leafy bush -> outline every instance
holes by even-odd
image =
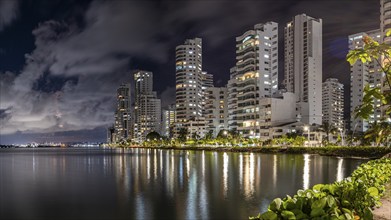
[[[263,220],[298,219],[373,219],[372,211],[372,207],[380,205],[380,199],[384,192],[386,183],[391,179],[391,159],[386,158],[382,158],[377,160],[373,160],[361,165],[352,173],[351,177],[347,178],[342,181],[331,184],[321,184],[315,185],[312,189],[302,190],[298,190],[297,194],[292,197],[288,196],[283,199],[277,198],[270,204],[266,212],[255,217],[250,217],[250,219]]]
[[[332,146],[328,146],[324,147],[291,147],[286,149],[285,153],[292,153],[297,154],[310,153],[323,155],[330,156],[343,156],[352,157],[350,156],[359,157],[377,158],[387,154],[387,153],[391,153],[391,148],[387,147],[382,147],[360,146],[350,147]]]

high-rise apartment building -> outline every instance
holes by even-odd
[[[284,31],[285,37],[284,47],[285,73],[284,85],[288,92],[293,92],[296,96],[296,103],[297,114],[303,123],[312,125],[315,124],[321,125],[322,121],[322,36],[322,19],[316,19],[304,14],[301,14],[294,17],[292,21],[287,24]]]
[[[354,113],[355,109],[362,104],[363,97],[364,93],[364,88],[368,83],[370,87],[382,87],[382,74],[380,67],[376,61],[364,64],[360,61],[358,61],[350,67],[351,75],[351,84],[350,95],[351,99],[350,104],[351,119],[350,124],[350,130],[357,132],[364,132],[368,129],[369,123],[379,120],[382,116],[381,107],[380,109],[381,104],[379,100],[374,100],[375,110],[373,114],[368,121],[363,120],[359,118],[354,119]],[[349,36],[349,48],[350,50],[363,48],[364,44],[363,39],[366,36],[368,36],[379,42],[381,41],[381,31],[378,29],[374,30],[355,34]]]
[[[202,40],[198,37],[193,39],[187,39],[183,44],[176,47],[176,125],[175,132],[179,131],[182,127],[186,127],[188,130],[190,135],[200,137],[204,137],[206,130],[206,124],[204,116],[205,106],[205,92],[208,87],[213,86],[213,75],[207,73],[202,71]]]
[[[235,66],[231,68],[230,69],[230,78],[227,85],[228,95],[227,94],[228,100],[228,126],[229,130],[234,131],[238,131],[239,124],[239,117],[238,116],[240,111],[239,110],[237,104],[238,104],[237,95],[237,86],[238,80],[236,76],[236,66]]]
[[[168,108],[162,111],[162,118],[163,116],[162,125],[162,135],[166,136],[167,137],[172,137],[173,135],[173,127],[176,121],[176,112],[175,105],[169,105]]]
[[[115,120],[114,129],[115,135],[112,135],[116,138],[111,141],[117,142],[119,141],[131,139],[132,134],[131,123],[131,101],[130,84],[122,84],[117,90],[117,106],[115,114]]]
[[[208,88],[210,88],[214,87],[213,75],[206,72],[202,72],[201,78],[202,86],[202,97],[201,104],[203,111],[203,118],[205,118],[205,113],[206,107],[205,109],[206,101],[206,92]]]
[[[322,89],[322,110],[323,116],[322,118],[323,122],[326,122],[333,127],[339,129],[344,129],[344,115],[343,111],[344,107],[344,89],[343,84],[338,82],[338,80],[334,78],[330,78],[323,82]]]
[[[135,96],[134,119],[134,141],[139,142],[144,141],[147,134],[154,131],[160,133],[161,131],[161,100],[157,98],[157,94],[153,90],[153,76],[152,72],[142,71],[138,71],[134,73],[135,91]]]
[[[259,102],[260,98],[271,97],[278,89],[278,24],[274,22],[269,22],[262,24],[256,24],[253,29],[246,32],[242,35],[236,38],[236,66],[231,69],[231,75],[228,84],[228,94],[229,128],[236,130],[245,137],[250,137],[252,138],[260,136],[260,130]]]
[[[195,118],[202,117],[203,109],[202,103],[203,99],[203,92],[202,88],[203,84],[202,79],[203,74],[202,71],[202,39],[198,38],[186,40],[183,44],[176,47],[176,100],[177,122],[182,123],[191,120]]]
[[[206,91],[205,117],[206,122],[208,127],[208,132],[212,132],[213,137],[217,136],[221,130],[228,130],[228,97],[227,95],[228,91],[226,87],[209,87]]]

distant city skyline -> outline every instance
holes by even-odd
[[[94,1],[38,1],[33,3],[13,0],[0,0],[0,17],[4,19],[0,23],[0,144],[20,142],[65,140],[106,141],[106,128],[114,122],[115,96],[117,87],[124,82],[130,82],[132,77],[130,72],[133,68],[154,72],[154,87],[162,101],[162,107],[175,102],[175,46],[181,44],[185,39],[199,37],[203,39],[203,70],[214,75],[215,86],[223,86],[227,83],[230,73],[229,69],[235,65],[235,38],[258,23],[273,21],[279,23],[279,81],[281,85],[283,74],[283,26],[298,14],[304,13],[323,20],[323,81],[327,78],[336,78],[345,85],[345,91],[349,91],[350,85],[349,64],[344,60],[348,49],[348,35],[379,29],[380,1],[298,1],[292,2],[280,1],[249,1],[233,3],[224,1],[198,2],[192,1],[184,3],[172,2],[110,1],[106,2]],[[345,99],[350,95],[345,93]]]

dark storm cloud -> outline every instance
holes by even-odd
[[[347,48],[347,35],[377,28],[379,23],[379,1],[357,1],[157,1],[93,1],[83,14],[81,22],[73,18],[57,20],[50,20],[40,23],[32,32],[35,39],[35,50],[25,55],[26,63],[20,72],[0,73],[0,113],[6,116],[0,125],[1,134],[11,134],[18,131],[26,133],[46,133],[101,128],[112,124],[115,99],[115,91],[119,84],[130,81],[129,69],[134,67],[154,71],[155,87],[160,91],[163,107],[175,101],[175,56],[175,46],[187,38],[202,37],[204,44],[204,70],[215,74],[215,81],[224,86],[229,74],[229,68],[235,64],[235,37],[240,35],[257,23],[271,21],[278,21],[280,29],[280,62],[283,55],[283,26],[297,14],[305,13],[316,18],[323,18],[324,76],[338,76],[348,82],[348,66],[344,59]],[[5,12],[0,6],[0,16],[7,17],[0,25],[0,29],[16,19],[18,2],[0,0],[0,4],[13,5],[12,10]],[[145,65],[140,64],[139,60],[147,60]],[[342,77],[337,74],[347,74]]]
[[[141,5],[134,7],[123,1],[101,2],[92,3],[85,16],[85,25],[81,28],[75,23],[58,22],[53,20],[42,23],[33,31],[36,49],[26,56],[26,64],[20,74],[9,73],[1,79],[2,87],[0,109],[6,109],[12,106],[11,118],[1,125],[1,135],[10,134],[19,131],[28,133],[35,132],[40,133],[73,130],[88,129],[109,125],[113,120],[113,113],[115,90],[118,85],[129,77],[127,66],[131,55],[134,56],[145,52],[145,48],[149,48],[150,57],[157,60],[165,60],[157,51],[168,50],[162,46],[150,47],[155,43],[153,37],[156,32],[149,24],[144,31],[137,21],[146,9]],[[73,80],[65,80],[71,77],[77,78],[77,83]]]
[[[1,123],[5,123],[6,121],[10,119],[11,115],[11,113],[12,107],[8,107],[7,109],[0,109],[0,121]]]
[[[17,18],[19,10],[19,4],[18,0],[0,0],[0,31],[2,31],[5,27],[9,25]]]

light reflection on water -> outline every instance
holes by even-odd
[[[227,153],[225,152],[224,151],[223,158],[223,181],[224,197],[228,196],[227,195],[228,187],[228,168],[229,158]]]
[[[311,163],[310,155],[306,154],[304,154],[304,160],[303,177],[303,189],[308,189],[310,184],[310,161]]]
[[[338,181],[342,181],[344,177],[344,173],[343,162],[344,159],[342,158],[338,158],[337,176],[336,179]]]
[[[325,157],[313,155],[286,155],[247,153],[142,149],[0,149],[0,219],[247,219],[249,215],[255,215],[261,211],[265,211],[272,199],[294,193],[300,188],[308,188],[317,183],[325,183],[343,179],[353,171],[364,160]]]

